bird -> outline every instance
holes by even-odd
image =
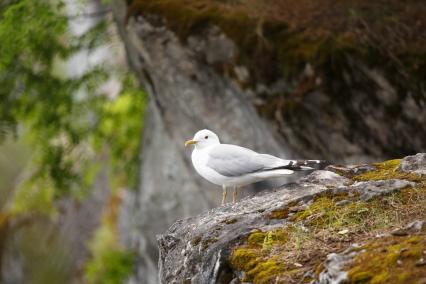
[[[236,145],[221,143],[218,136],[213,131],[206,129],[202,129],[195,133],[192,139],[185,141],[185,148],[191,145],[195,146],[192,152],[191,157],[192,163],[197,173],[210,182],[216,185],[221,186],[223,190],[222,199],[222,207],[225,203],[229,186],[233,188],[233,203],[235,203],[239,189],[244,186],[271,178],[274,178],[293,174],[298,171],[315,170],[312,166],[316,166],[326,162],[322,160],[288,160],[279,158],[272,155],[259,153],[247,148]]]

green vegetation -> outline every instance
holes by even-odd
[[[59,236],[56,219],[61,215],[59,205],[65,201],[78,203],[84,201],[101,169],[109,174],[109,186],[114,197],[124,188],[136,188],[138,180],[139,155],[146,102],[145,95],[134,78],[128,75],[125,66],[113,66],[109,63],[88,66],[84,71],[77,74],[69,74],[68,61],[82,52],[91,54],[113,40],[107,17],[97,17],[96,23],[82,34],[76,35],[71,33],[70,20],[80,15],[71,15],[63,0],[7,0],[0,3],[0,126],[0,191],[0,262],[4,252],[5,242],[10,241],[22,251],[23,263],[30,263],[37,259],[49,259],[28,265],[33,267],[24,280],[33,283],[56,283],[63,279],[77,278],[82,276],[72,275],[77,269],[73,263],[68,263],[72,257],[68,250],[66,237]],[[132,269],[133,254],[124,250],[118,243],[114,222],[104,222],[95,235],[91,249],[93,257],[87,267],[87,280],[91,283],[121,283]],[[112,95],[100,87],[109,80],[115,80],[120,87],[116,94]],[[52,251],[42,249],[48,240],[52,241]],[[66,268],[53,266],[50,256],[59,257],[53,261]],[[25,231],[35,238],[25,237]],[[85,1],[79,4],[84,7]]]
[[[425,277],[425,268],[420,265],[416,265],[424,255],[423,253],[426,248],[426,236],[422,234],[408,237],[389,237],[379,240],[369,242],[362,247],[361,253],[357,256],[352,264],[348,268],[348,277],[352,283],[369,283],[373,284],[382,283],[388,283],[392,284],[403,283],[416,283]]]
[[[33,184],[40,183],[40,187],[47,186],[54,188],[53,195],[58,196],[64,193],[78,194],[90,185],[98,168],[95,164],[97,154],[105,154],[105,144],[109,147],[108,151],[113,160],[113,174],[121,175],[126,184],[135,185],[137,151],[139,150],[145,100],[135,81],[117,70],[111,73],[101,66],[94,66],[78,77],[67,77],[64,68],[64,62],[81,50],[94,50],[108,38],[105,21],[101,21],[82,36],[76,37],[68,32],[68,19],[65,14],[63,1],[24,1],[10,1],[0,6],[0,83],[2,87],[0,94],[2,104],[0,108],[0,140],[13,133],[19,135],[24,134],[33,151],[33,169],[29,181]],[[108,98],[99,92],[98,87],[111,76],[120,76],[124,79],[121,94],[116,98]],[[18,126],[22,126],[24,130],[18,133]],[[125,145],[123,141],[131,143]]]
[[[402,179],[409,180],[414,182],[418,182],[423,180],[421,176],[416,174],[408,173],[403,172],[398,170],[399,165],[401,160],[395,159],[396,160],[391,160],[380,163],[376,163],[372,164],[376,167],[376,170],[367,172],[366,173],[354,176],[353,179],[357,181],[377,180],[392,179]]]
[[[86,265],[86,279],[88,283],[95,284],[99,283],[116,284],[124,283],[123,282],[133,270],[134,260],[134,253],[123,249],[119,244],[117,230],[117,216],[120,203],[120,199],[115,196],[111,200],[103,219],[101,226],[97,230],[94,237],[89,245],[92,253],[92,258]]]
[[[366,202],[359,201],[358,197],[340,193],[333,194],[331,190],[316,197],[310,205],[305,209],[289,214],[289,208],[297,206],[294,202],[269,216],[270,219],[286,218],[287,222],[282,228],[269,231],[256,231],[251,233],[243,243],[235,247],[230,258],[231,267],[244,273],[244,281],[251,281],[255,283],[267,283],[275,281],[279,283],[309,283],[313,278],[304,277],[305,273],[313,270],[318,275],[322,269],[321,263],[328,253],[344,250],[349,243],[356,242],[366,244],[357,250],[362,251],[351,266],[347,268],[352,283],[411,283],[424,274],[424,267],[415,266],[425,248],[426,242],[425,236],[389,237],[382,239],[370,240],[373,236],[385,233],[404,226],[413,220],[426,220],[426,181],[424,176],[409,175],[396,170],[399,165],[399,159],[375,164],[376,170],[351,177],[354,181],[371,179],[406,178],[417,182],[415,187],[406,188],[394,193],[376,198]],[[340,203],[347,199],[349,203]],[[412,270],[414,274],[406,274]]]
[[[245,276],[244,281],[256,283],[266,283],[275,279],[280,274],[285,272],[285,267],[278,258],[268,256],[271,252],[271,250],[286,243],[288,239],[288,233],[283,230],[275,230],[267,232],[262,232],[260,231],[251,233],[248,237],[247,244],[236,249],[234,251],[231,257],[231,262],[234,268],[247,272]]]

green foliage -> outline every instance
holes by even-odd
[[[122,283],[128,276],[132,270],[134,258],[134,254],[130,252],[126,251],[119,250],[107,249],[99,257],[94,259],[88,264],[86,272],[87,277],[89,283],[95,283],[116,284]]]
[[[91,260],[86,264],[85,271],[85,276],[88,283],[101,283],[114,284],[122,283],[128,276],[132,272],[134,260],[134,253],[131,252],[124,249],[119,245],[116,230],[118,203],[113,201],[118,201],[118,199],[113,197],[112,201],[107,209],[106,215],[104,216],[102,224],[97,230],[89,245],[92,255]]]
[[[63,57],[69,54],[69,50],[60,37],[66,32],[66,17],[61,17],[47,1],[27,1],[13,1],[0,11],[0,39],[2,43],[0,47],[0,82],[2,86],[0,93],[2,104],[0,117],[3,127],[14,128],[20,116],[27,116],[36,117],[38,112],[41,108],[48,111],[44,117],[38,117],[34,124],[40,124],[42,119],[51,120],[55,118],[56,108],[47,108],[45,104],[48,98],[51,97],[52,106],[58,103],[60,98],[64,99],[64,94],[71,86],[71,82],[63,82],[50,74],[53,66],[55,57]],[[65,87],[69,88],[60,89],[57,87]]]
[[[39,188],[46,187],[53,188],[54,198],[68,192],[80,197],[91,183],[102,161],[94,161],[101,154],[110,153],[113,161],[111,176],[118,176],[116,185],[135,185],[137,172],[137,160],[141,134],[143,113],[145,104],[144,95],[132,79],[122,75],[124,81],[122,91],[117,98],[110,99],[102,95],[94,95],[102,83],[117,71],[106,70],[101,66],[94,67],[78,77],[67,77],[62,69],[63,63],[77,52],[84,49],[89,51],[108,41],[107,22],[101,21],[80,37],[68,33],[68,19],[65,15],[63,1],[39,0],[41,1],[23,0],[21,1],[10,1],[0,6],[0,83],[2,87],[0,91],[0,141],[5,138],[7,132],[17,133],[17,126],[24,126],[26,137],[34,152],[31,176],[29,182]]]
[[[98,65],[89,68],[79,75],[68,75],[65,68],[67,60],[82,51],[91,53],[101,46],[112,42],[107,21],[100,21],[82,35],[76,36],[70,33],[69,20],[73,16],[66,14],[64,0],[0,0],[0,140],[0,161],[0,223],[5,224],[9,220],[29,220],[33,232],[15,246],[22,250],[24,259],[31,267],[28,278],[35,283],[57,283],[62,274],[68,279],[73,276],[68,274],[74,271],[64,238],[50,229],[40,229],[37,224],[45,216],[54,217],[58,210],[55,201],[67,195],[78,198],[83,198],[93,183],[94,178],[101,168],[108,171],[114,195],[120,187],[136,187],[138,174],[139,154],[145,104],[145,95],[133,78],[114,66]],[[97,231],[90,246],[92,257],[87,265],[85,276],[89,283],[121,283],[131,271],[134,255],[119,246],[114,218],[103,222]],[[121,80],[121,88],[117,95],[104,94],[99,87],[109,79]],[[50,259],[32,264],[37,258],[58,253],[65,262],[61,267],[52,264]],[[20,150],[2,155],[4,151],[9,151],[10,137],[17,138],[26,146],[24,151]],[[36,242],[56,240],[48,245],[34,246],[30,237],[36,237]],[[18,230],[11,232],[15,235],[26,235],[28,224]],[[45,218],[46,225],[53,219]]]
[[[107,143],[111,150],[111,158],[113,178],[116,187],[126,185],[135,188],[138,180],[138,175],[139,157],[138,152],[140,148],[141,140],[141,131],[143,124],[144,111],[146,103],[146,99],[143,92],[136,88],[136,82],[129,77],[124,79],[124,88],[120,96],[115,100],[103,103],[97,111],[99,116],[97,127],[93,134],[93,144],[96,149],[101,150],[103,144]]]

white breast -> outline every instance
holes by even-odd
[[[208,161],[208,153],[210,149],[209,148],[205,148],[201,150],[199,150],[195,148],[192,153],[192,157],[191,155],[193,165],[198,174],[210,182],[215,184],[221,186],[228,183],[230,178],[221,175],[215,171],[208,167],[206,165]]]

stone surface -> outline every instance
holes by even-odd
[[[339,284],[348,283],[347,273],[348,272],[344,271],[345,266],[352,262],[353,258],[359,253],[353,249],[359,246],[355,244],[341,253],[332,253],[328,255],[326,260],[324,264],[324,268],[320,274],[316,283],[321,284]]]
[[[425,222],[421,220],[416,220],[414,221],[406,226],[406,227],[394,230],[391,234],[393,235],[400,236],[404,236],[417,233],[421,231],[425,228]]]
[[[332,253],[328,255],[321,273],[320,273],[317,281],[314,281],[315,284],[335,284],[354,283],[349,281],[347,271],[345,271],[350,265],[358,254],[362,253],[366,251],[360,244],[354,244],[342,252],[338,253]],[[424,221],[420,220],[415,220],[409,224],[405,227],[394,231],[392,235],[400,237],[405,236],[416,234],[420,233],[423,229]],[[415,265],[420,266],[424,265],[424,259],[420,258]],[[379,238],[384,238],[389,237],[389,234],[384,234],[376,237],[376,241],[381,239]],[[379,282],[382,283],[387,283],[385,282]],[[404,248],[401,250],[404,251]]]
[[[410,172],[418,174],[426,174],[426,154],[424,153],[418,153],[418,154],[411,156],[405,157],[401,162],[400,167],[399,165],[399,170],[406,172]]]
[[[271,221],[270,216],[273,211],[281,210],[292,202],[299,201],[308,202],[316,195],[327,190],[327,186],[308,183],[301,183],[277,189],[273,192],[265,193],[251,198],[247,198],[235,204],[230,204],[212,210],[199,216],[178,221],[164,234],[157,237],[160,251],[160,271],[161,283],[210,283],[228,283],[219,281],[223,278],[229,279],[232,274],[227,259],[229,258],[231,246],[255,229],[269,229],[282,226],[284,221],[279,219]]]
[[[121,232],[128,248],[138,251],[137,266],[134,277],[131,277],[130,283],[157,283],[157,269],[158,253],[156,245],[155,235],[164,231],[177,219],[192,216],[220,204],[221,189],[207,182],[197,175],[192,166],[190,159],[190,149],[185,149],[183,144],[199,129],[208,128],[218,133],[222,141],[235,144],[240,144],[261,152],[265,152],[287,158],[304,158],[295,153],[291,154],[285,143],[259,115],[253,105],[247,99],[247,94],[231,80],[215,72],[213,67],[206,65],[204,59],[211,63],[226,61],[236,52],[232,43],[214,27],[203,35],[188,38],[188,45],[183,44],[174,33],[161,26],[156,26],[143,17],[131,18],[126,26],[125,22],[126,9],[125,1],[114,1],[114,11],[116,20],[127,51],[129,64],[149,95],[150,99],[144,123],[144,134],[141,157],[140,185],[138,191],[126,205],[126,215],[130,217],[123,226],[132,229]],[[251,190],[245,190],[242,194],[250,194]],[[242,67],[240,73],[245,76]]]
[[[133,280],[139,283],[156,283],[157,272],[155,268],[158,258],[154,235],[164,231],[177,218],[182,218],[198,214],[218,204],[218,189],[204,181],[195,173],[189,160],[190,152],[183,149],[183,141],[191,137],[198,129],[209,128],[218,133],[223,142],[243,145],[255,150],[288,158],[328,159],[336,163],[356,163],[384,159],[396,154],[401,155],[422,149],[425,133],[418,131],[426,118],[425,105],[423,93],[417,94],[395,85],[385,70],[371,68],[348,55],[340,70],[318,70],[309,61],[302,72],[291,80],[280,79],[272,82],[257,81],[249,67],[242,64],[239,57],[245,47],[239,46],[216,26],[206,24],[204,28],[182,38],[172,29],[163,15],[145,11],[137,13],[126,19],[128,1],[114,0],[113,5],[114,17],[126,48],[129,65],[149,95],[150,102],[146,113],[140,178],[141,184],[126,209],[131,217],[123,227],[132,228],[122,232],[128,247],[138,251],[138,265]],[[252,64],[263,74],[277,66]],[[330,79],[331,85],[324,87],[325,79]],[[329,78],[322,78],[318,74],[323,74]]]
[[[317,170],[311,174],[306,177],[301,179],[302,182],[306,182],[328,186],[332,186],[336,187],[343,186],[348,183],[350,182],[350,180],[331,171],[323,170]]]
[[[415,183],[408,181],[404,180],[392,179],[387,180],[368,181],[364,182],[357,182],[350,186],[349,191],[356,192],[360,194],[360,199],[363,201],[367,201],[378,195],[387,194],[407,187],[411,187],[415,185]]]
[[[408,187],[416,186],[416,183],[405,180],[393,179],[356,182],[330,171],[318,170],[296,182],[282,186],[273,190],[259,194],[251,198],[246,198],[235,204],[229,204],[216,208],[197,216],[177,221],[163,234],[157,236],[158,245],[160,252],[160,259],[159,263],[161,283],[239,283],[243,277],[238,271],[234,271],[229,261],[233,248],[240,245],[252,233],[256,231],[268,232],[274,229],[285,227],[293,222],[290,216],[308,207],[317,196],[324,196],[348,194],[348,199],[341,200],[347,204],[356,200],[367,201],[375,197],[397,192]],[[361,250],[355,242],[351,247],[350,243],[346,250],[329,254],[323,264],[323,269],[314,282],[324,284],[347,283],[347,275],[345,268]],[[422,230],[425,221],[415,220],[402,229],[404,235],[415,234]],[[344,237],[352,232],[344,228],[333,233]],[[272,217],[275,212],[288,212],[279,218]],[[346,173],[355,167],[345,168],[341,165],[339,169]],[[390,237],[389,232],[376,237]]]

